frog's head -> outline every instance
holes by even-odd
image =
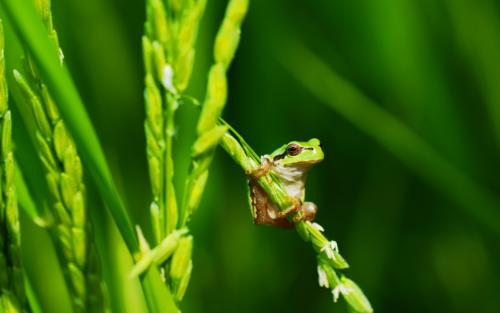
[[[323,151],[319,140],[315,138],[305,142],[293,141],[281,147],[272,153],[270,156],[274,162],[286,167],[291,166],[296,166],[301,167],[308,168],[313,165],[322,161],[324,157]]]

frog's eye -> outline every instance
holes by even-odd
[[[299,145],[295,144],[289,144],[287,147],[286,151],[288,155],[293,156],[294,156],[298,155],[301,151],[301,147]]]

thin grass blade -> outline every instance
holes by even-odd
[[[26,0],[2,0],[2,5],[9,16],[15,30],[32,54],[49,89],[56,101],[60,106],[61,113],[75,139],[83,160],[89,169],[102,197],[110,210],[129,248],[133,252],[137,251],[137,241],[123,203],[116,189],[102,149],[97,136],[74,84],[67,69],[61,67],[58,55],[50,41],[43,25],[37,15],[32,3]]]

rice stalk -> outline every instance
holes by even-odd
[[[360,288],[354,282],[343,275],[339,278],[338,271],[346,269],[350,266],[339,253],[337,243],[326,238],[323,233],[324,229],[321,225],[307,221],[299,221],[295,223],[295,228],[302,239],[307,242],[310,242],[316,254],[318,262],[318,282],[321,287],[330,288],[335,303],[341,294],[351,309],[355,312],[374,312],[370,303]],[[222,138],[221,145],[223,148],[240,167],[247,173],[260,166],[260,162],[256,154],[253,150],[236,131],[221,119],[219,125],[226,125],[230,131],[225,133]],[[289,196],[281,185],[279,181],[272,173],[268,173],[257,180],[259,184],[266,192],[271,200],[278,205],[281,210],[285,210],[290,206],[291,200]]]
[[[149,268],[153,263],[161,268],[162,278],[171,288],[174,284],[169,280],[168,275],[170,269],[168,259],[172,255],[177,255],[176,249],[185,246],[185,239],[180,237],[187,233],[187,229],[177,229],[179,216],[179,210],[174,181],[173,139],[175,135],[175,114],[180,104],[180,100],[189,83],[194,61],[195,51],[194,47],[201,18],[205,8],[206,0],[188,1],[173,1],[149,0],[146,5],[147,17],[145,25],[145,33],[142,39],[145,70],[145,94],[146,114],[145,129],[147,146],[146,146],[153,199],[150,206],[150,211],[154,240],[156,247],[151,251],[139,227],[137,231],[141,249],[141,254],[136,265],[129,276],[133,277],[141,274]],[[180,302],[179,292],[174,292],[175,299]]]
[[[188,222],[190,217],[198,207],[208,177],[209,169],[215,149],[227,130],[227,125],[217,125],[217,124],[227,100],[227,80],[226,73],[234,56],[240,40],[241,26],[248,9],[249,0],[230,0],[227,6],[224,18],[216,36],[214,47],[214,63],[209,70],[206,93],[201,112],[197,126],[197,138],[193,146],[192,153],[192,159],[190,171],[186,184],[186,188],[184,193],[180,225],[183,226]]]
[[[150,212],[155,243],[157,247],[151,251],[139,228],[137,233],[141,243],[141,257],[130,274],[132,277],[143,273],[153,262],[161,268],[162,278],[166,283],[169,269],[167,260],[177,246],[180,237],[184,232],[175,231],[177,227],[179,214],[174,181],[173,139],[175,134],[175,113],[179,106],[179,101],[189,82],[193,66],[195,52],[194,47],[200,21],[205,8],[206,0],[178,2],[155,0],[149,0],[146,5],[147,15],[147,20],[145,24],[145,33],[142,40],[145,71],[145,92],[146,114],[145,129],[147,145],[146,147],[153,198],[150,207]]]
[[[0,20],[0,128],[1,132],[0,143],[0,309],[4,312],[18,312],[29,311],[29,307],[26,299],[21,261],[21,242],[19,216],[16,193],[14,183],[14,160],[11,141],[12,139],[12,126],[11,113],[8,106],[8,93],[7,84],[5,76],[4,43],[3,25]]]
[[[147,5],[147,20],[145,26],[145,33],[142,40],[145,69],[145,91],[146,115],[145,128],[147,143],[147,153],[153,200],[150,206],[150,210],[155,239],[157,245],[178,226],[178,207],[173,180],[174,176],[173,145],[173,138],[175,134],[175,113],[179,105],[179,99],[187,87],[189,82],[193,66],[195,52],[194,47],[200,20],[204,11],[206,0],[191,1],[175,3],[158,0],[148,0]]]
[[[165,262],[163,267],[164,279],[168,281],[177,301],[181,301],[188,285],[193,265],[191,259],[193,239],[187,232],[181,236],[172,236],[174,231],[185,229],[190,216],[198,206],[208,177],[208,168],[212,160],[214,151],[223,135],[227,130],[226,126],[216,125],[227,100],[227,89],[226,72],[233,58],[239,42],[240,28],[248,7],[248,0],[231,0],[228,4],[222,24],[217,34],[214,47],[214,63],[209,71],[206,96],[197,127],[197,138],[192,148],[192,161],[186,182],[180,210],[176,199],[173,178],[172,139],[175,133],[175,112],[179,105],[179,101],[188,85],[194,61],[194,45],[200,21],[205,5],[205,0],[182,2],[150,0],[147,3],[147,19],[143,41],[144,64],[146,71],[145,81],[146,123],[147,152],[153,199],[150,209],[154,234],[157,247],[150,251],[149,245],[143,245],[142,256],[130,275],[137,276],[147,270],[151,264],[157,264],[159,259]],[[168,249],[159,249],[164,242],[169,242]],[[141,231],[137,232],[141,239]]]
[[[65,278],[72,297],[72,302],[75,312],[93,311],[102,312],[108,310],[104,298],[104,287],[101,281],[98,259],[93,241],[91,227],[86,206],[86,190],[83,180],[83,171],[82,164],[73,139],[61,117],[57,106],[40,76],[30,56],[26,50],[25,75],[18,71],[14,70],[14,77],[20,88],[26,101],[31,105],[36,126],[36,141],[39,154],[46,176],[52,212],[55,218],[55,224],[51,228],[51,235],[56,244],[60,261],[64,268]],[[55,49],[59,51],[60,62],[63,63],[63,54],[58,42],[57,34],[53,26],[49,0],[36,1],[37,9],[48,32]]]

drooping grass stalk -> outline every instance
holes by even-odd
[[[197,138],[192,148],[192,159],[183,197],[179,225],[181,227],[185,227],[190,217],[198,207],[208,178],[209,170],[215,149],[222,136],[227,129],[224,125],[215,125],[227,101],[227,83],[226,72],[233,58],[239,42],[241,24],[246,14],[248,7],[248,1],[231,0],[228,4],[224,18],[215,40],[214,49],[214,63],[209,70],[206,94],[197,126]],[[170,273],[171,285],[180,302],[188,285],[193,265],[191,259],[192,237],[184,237],[173,255]]]
[[[248,9],[249,0],[230,0],[227,6],[224,18],[216,36],[214,47],[214,62],[209,71],[205,98],[197,126],[197,138],[192,147],[192,158],[189,172],[184,192],[179,224],[180,227],[185,227],[190,217],[198,207],[209,175],[209,169],[215,150],[223,135],[227,130],[226,125],[216,125],[227,100],[227,80],[226,73],[234,56],[239,43],[242,23]],[[192,238],[186,237],[180,243],[172,258],[172,264],[170,273],[171,285],[180,302],[188,285],[193,265],[191,260]]]
[[[162,269],[162,277],[165,282],[171,269],[165,261],[170,254],[174,252],[174,258],[179,252],[173,250],[178,246],[182,247],[193,240],[190,235],[185,238],[172,235],[178,224],[178,205],[174,183],[173,138],[175,134],[175,113],[179,106],[179,101],[189,82],[193,66],[195,52],[194,47],[200,21],[205,8],[206,0],[176,2],[172,1],[150,0],[147,4],[147,20],[145,24],[145,34],[143,38],[143,53],[146,72],[145,81],[145,91],[146,117],[145,128],[147,143],[147,153],[153,198],[150,208],[155,244],[162,248],[162,242],[170,242],[169,239],[175,238],[173,245],[169,244],[168,255],[158,258],[151,257],[154,253],[149,250],[149,246],[138,228],[142,258],[135,268],[145,265],[144,270],[148,268],[154,258]],[[178,302],[183,297],[175,288],[173,294]],[[142,273],[134,269],[131,276]],[[171,288],[174,282],[170,278]],[[157,249],[153,251],[165,251],[162,249]],[[181,235],[185,232],[175,232]]]
[[[179,99],[189,83],[194,60],[194,45],[200,21],[204,11],[206,0],[189,1],[179,2],[156,0],[148,0],[147,5],[147,20],[145,24],[145,33],[143,37],[143,53],[146,72],[145,79],[145,91],[146,117],[145,128],[147,143],[147,153],[153,198],[150,209],[155,239],[155,243],[159,244],[164,238],[176,228],[178,219],[178,207],[174,183],[173,138],[175,134],[175,113],[179,105]]]
[[[308,221],[300,221],[295,223],[295,227],[300,236],[307,242],[310,242],[317,256],[319,284],[321,287],[330,288],[335,302],[341,294],[354,312],[374,312],[368,300],[360,288],[354,282],[343,275],[338,276],[338,272],[349,267],[347,263],[339,253],[337,245],[335,241],[328,240],[323,234],[324,229],[319,224]],[[253,150],[235,130],[228,126],[225,122],[221,120],[220,125],[226,125],[231,131],[225,133],[222,138],[221,145],[224,149],[241,168],[248,174],[253,170],[260,166],[260,162],[256,154]],[[271,173],[260,177],[257,181],[266,192],[272,201],[277,204],[281,210],[285,210],[290,207],[291,201],[290,197],[282,186],[277,178]]]
[[[0,20],[0,137],[0,309],[4,312],[28,312],[29,308],[26,299],[21,262],[21,242],[19,216],[16,193],[14,183],[14,159],[11,145],[12,137],[12,126],[11,113],[8,106],[8,91],[5,75],[4,42],[3,26]]]
[[[57,105],[53,100],[31,59],[26,52],[26,72],[29,76],[28,80],[19,72],[15,70],[14,75],[27,102],[31,105],[37,128],[36,133],[38,152],[45,171],[47,184],[49,188],[51,206],[56,222],[51,232],[57,247],[61,263],[64,267],[65,276],[72,298],[72,302],[75,312],[81,312],[89,310],[95,312],[101,312],[106,310],[98,260],[93,241],[92,230],[88,217],[86,206],[86,191],[83,182],[83,168],[75,144],[60,115]],[[59,52],[61,65],[63,60],[63,55],[58,43],[57,34],[53,26],[49,0],[36,1],[38,11],[54,45]]]
[[[198,206],[208,177],[209,169],[215,149],[227,129],[227,125],[217,125],[217,122],[220,117],[227,100],[227,82],[226,73],[234,56],[239,43],[241,30],[241,25],[248,9],[249,0],[232,0],[228,3],[225,15],[216,37],[214,47],[214,63],[211,67],[208,76],[206,95],[204,100],[200,117],[197,126],[197,138],[192,148],[192,159],[190,171],[186,184],[182,206],[180,225],[184,226]]]
[[[146,34],[143,38],[144,61],[146,70],[145,84],[147,153],[153,194],[153,200],[150,210],[157,247],[151,250],[140,233],[143,256],[130,275],[136,276],[148,269],[151,264],[164,265],[164,274],[178,302],[182,300],[190,279],[192,264],[191,258],[193,239],[188,233],[186,226],[190,216],[198,206],[208,177],[208,169],[213,157],[214,150],[227,128],[216,124],[226,103],[227,91],[226,72],[233,57],[239,42],[241,24],[248,8],[248,0],[231,0],[228,4],[225,15],[215,41],[214,50],[215,62],[210,69],[207,86],[207,92],[197,127],[197,138],[192,149],[192,160],[180,208],[176,200],[173,179],[172,139],[175,127],[174,115],[183,92],[188,84],[194,61],[194,44],[201,16],[205,6],[205,0],[180,2],[171,1],[149,0],[147,6]]]

